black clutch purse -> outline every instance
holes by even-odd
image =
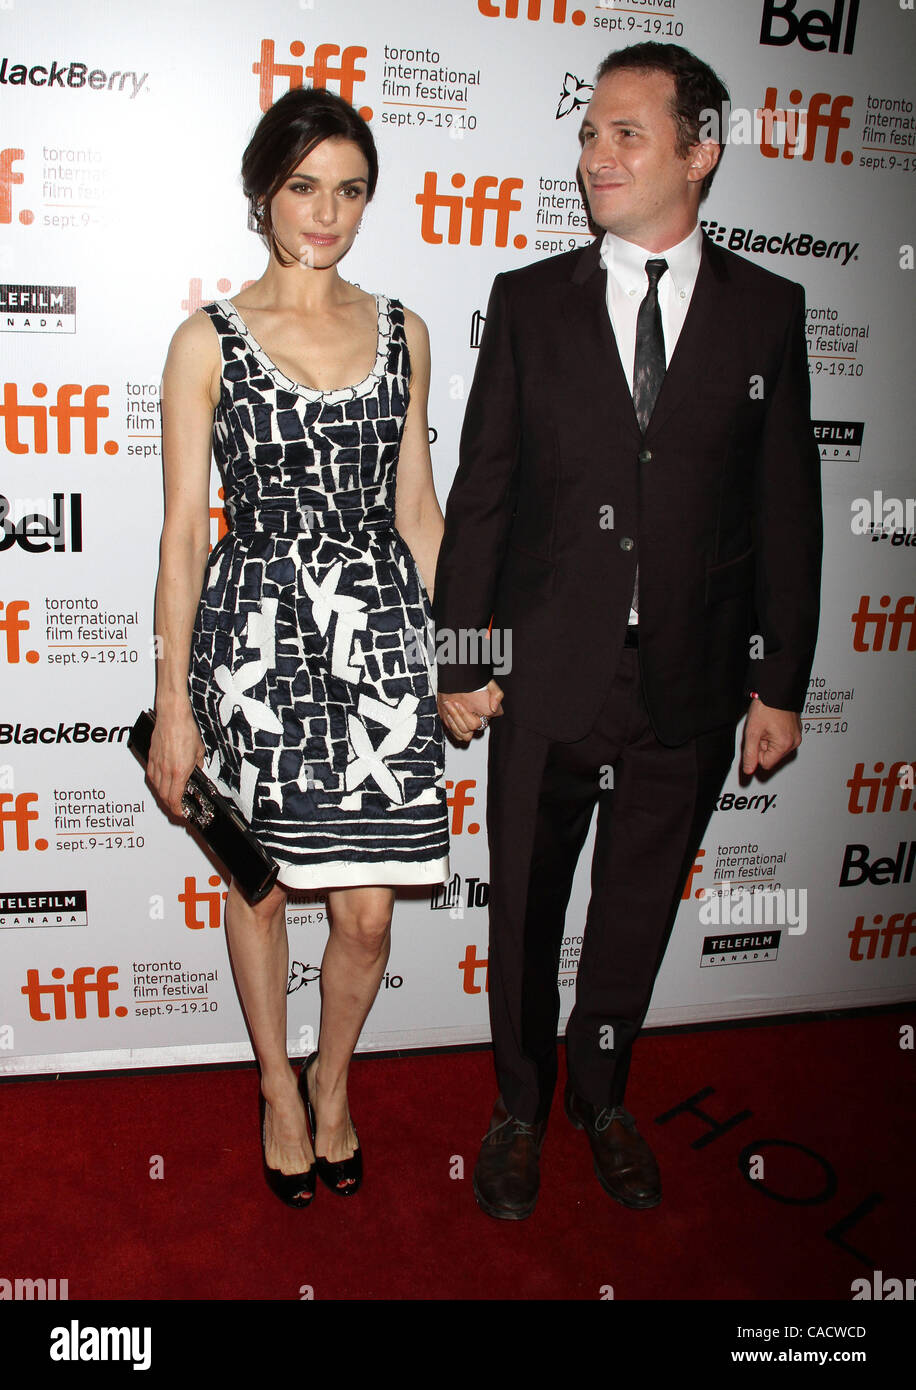
[[[212,782],[199,768],[194,767],[182,799],[185,818],[200,834],[252,903],[257,903],[266,896],[276,881],[279,870],[274,860],[264,851],[234,804],[217,789]],[[155,713],[149,709],[139,715],[129,734],[128,746],[146,766],[155,722]]]

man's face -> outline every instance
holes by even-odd
[[[668,73],[622,70],[608,74],[598,81],[580,130],[582,149],[579,165],[593,219],[598,225],[649,250],[664,250],[685,238],[696,223],[701,181],[718,156],[718,148],[710,144],[694,146],[685,158],[677,154],[677,126],[671,113],[675,82]]]

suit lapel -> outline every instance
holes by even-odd
[[[599,400],[605,398],[617,424],[623,420],[638,441],[642,437],[632,400],[632,395],[623,369],[607,309],[606,288],[606,272],[600,261],[600,240],[596,240],[585,248],[576,262],[568,294],[563,295],[563,310],[569,327],[570,341],[575,344],[576,357],[595,380]]]

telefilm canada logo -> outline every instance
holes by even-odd
[[[84,926],[88,925],[87,890],[46,890],[37,890],[0,892],[0,929],[24,929],[31,928]]]
[[[0,331],[9,332],[76,333],[76,291],[75,286],[10,284],[0,284]]]
[[[781,256],[833,260],[845,268],[852,260],[856,260],[860,243],[847,240],[829,240],[816,237],[814,233],[790,231],[773,233],[752,227],[731,227],[714,220],[702,220],[701,225],[712,240],[733,250],[753,254],[768,254]]]
[[[812,422],[813,431],[822,462],[859,462],[861,458],[861,449],[864,432],[864,421],[817,420]]]

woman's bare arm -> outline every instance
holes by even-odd
[[[156,725],[147,768],[151,786],[172,811],[181,814],[181,797],[192,769],[203,761],[203,744],[191,709],[187,687],[193,626],[209,549],[209,483],[212,421],[219,388],[219,345],[212,325],[205,314],[197,313],[177,330],[170,346],[162,381],[163,457],[165,492],[165,514],[160,547],[160,564],[156,592],[155,624],[157,639]]]
[[[428,593],[432,597],[437,558],[443,531],[443,519],[435,491],[429,447],[427,408],[430,377],[430,354],[428,333],[424,321],[409,310],[405,310],[405,327],[411,364],[410,399],[403,432],[398,464],[396,496],[396,528],[412,553]]]

